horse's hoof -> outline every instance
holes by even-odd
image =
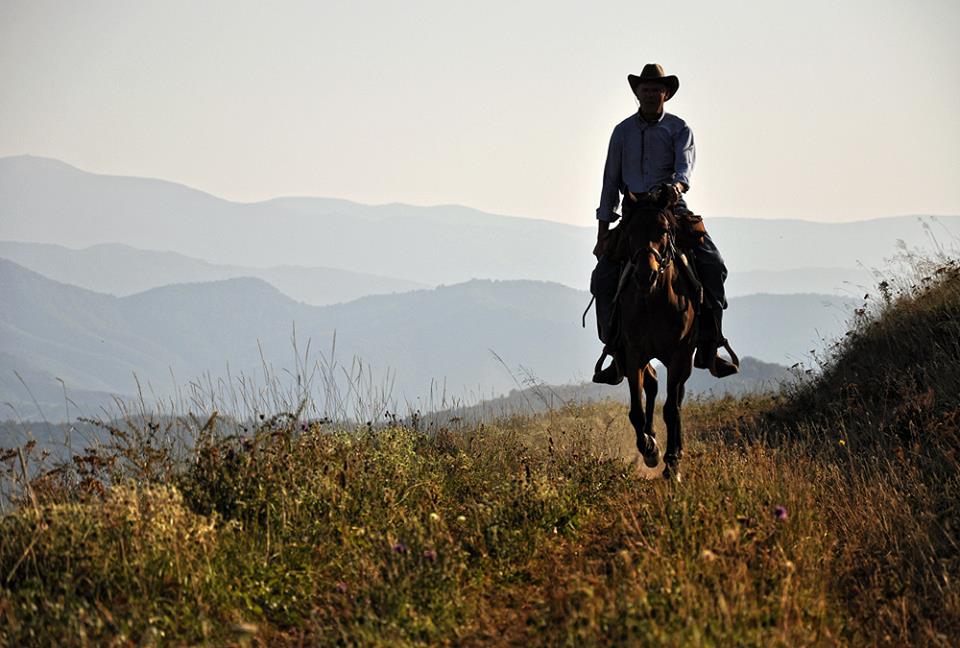
[[[681,483],[681,474],[678,465],[669,463],[666,462],[662,475],[665,480],[678,484]]]
[[[641,452],[645,466],[649,468],[654,468],[660,464],[660,451],[655,437],[647,435],[648,442],[645,450]]]

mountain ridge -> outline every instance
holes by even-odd
[[[575,288],[586,288],[594,263],[590,253],[595,235],[592,214],[584,216],[584,226],[482,212],[466,207],[346,204],[338,199],[284,198],[257,203],[233,203],[187,187],[171,192],[169,182],[91,174],[69,166],[38,162],[33,158],[0,158],[0,239],[46,242],[75,248],[108,241],[146,249],[164,249],[223,265],[318,265],[406,280],[422,284],[460,283],[472,278],[552,280]],[[896,253],[898,239],[909,246],[928,245],[931,228],[913,217],[891,217],[851,223],[828,224],[799,220],[741,219],[706,215],[707,226],[732,272],[843,265],[886,266],[885,260]],[[960,216],[938,218],[950,238],[960,231]]]
[[[117,243],[100,243],[77,249],[49,243],[0,241],[0,258],[5,258],[53,279],[99,292],[122,296],[169,284],[216,280],[242,276],[254,276],[267,281],[292,298],[316,305],[323,305],[351,300],[363,295],[400,292],[428,286],[387,277],[319,266],[278,265],[261,268],[216,264],[168,250],[147,250]]]
[[[29,154],[0,156],[0,162],[21,160],[50,162],[73,171],[92,176],[154,182],[185,189],[221,201],[241,206],[276,204],[284,204],[288,206],[300,201],[312,201],[340,203],[345,206],[360,208],[378,208],[399,207],[419,209],[434,209],[455,208],[487,216],[547,223],[593,231],[593,227],[576,225],[542,218],[487,212],[470,206],[454,203],[417,204],[394,201],[383,203],[363,203],[351,199],[325,196],[297,195],[282,195],[257,201],[236,201],[192,186],[182,182],[149,176],[142,176],[99,172],[87,170],[58,158]],[[763,223],[774,221],[785,223],[795,223],[821,225],[864,224],[876,221],[884,221],[908,218],[960,218],[959,214],[931,214],[903,213],[840,221],[820,221],[802,218],[775,218],[771,219],[722,215],[710,216],[711,221],[719,219]]]
[[[432,385],[447,384],[447,393],[469,400],[505,392],[515,386],[513,374],[528,372],[545,382],[559,384],[585,381],[599,351],[592,310],[585,330],[579,320],[590,295],[557,283],[532,280],[479,280],[398,294],[370,296],[346,303],[318,307],[296,301],[259,279],[247,278],[171,286],[119,298],[59,283],[0,258],[0,352],[17,357],[22,364],[0,367],[3,374],[20,369],[47,373],[69,382],[68,387],[110,393],[134,392],[133,374],[162,395],[171,389],[171,373],[183,381],[209,374],[220,376],[229,365],[234,375],[261,376],[264,366],[294,367],[291,338],[295,329],[302,350],[309,339],[316,362],[318,349],[326,354],[336,341],[336,360],[348,368],[354,358],[362,360],[376,382],[391,374],[397,382],[394,397],[401,402],[427,399]],[[741,355],[790,365],[816,346],[815,331],[838,336],[857,301],[820,295],[778,295],[731,299],[726,332]]]

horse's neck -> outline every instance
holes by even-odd
[[[666,307],[680,311],[682,310],[678,296],[684,294],[685,284],[676,271],[675,259],[656,280],[656,286],[652,291],[646,292],[640,289],[632,282],[628,282],[625,290],[630,292],[629,299],[639,304],[641,312],[650,312],[652,308],[656,309]]]
[[[677,254],[660,279],[662,286],[655,292],[663,302],[669,305],[671,309],[681,312],[688,310],[694,298],[694,292],[683,272],[679,266],[682,262]]]
[[[682,279],[677,271],[677,264],[679,260],[674,258],[667,269],[664,272],[662,278],[663,287],[662,291],[666,301],[672,305],[678,304],[677,297],[682,294],[684,288]]]

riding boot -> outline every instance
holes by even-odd
[[[596,300],[596,316],[600,340],[605,344],[604,349],[594,368],[593,383],[616,385],[623,381],[622,362],[619,358],[619,319],[613,299],[616,292],[620,273],[620,265],[601,257],[591,278],[591,291]],[[609,367],[601,369],[603,363],[607,356],[611,357],[612,361]]]
[[[602,384],[617,385],[621,383],[624,377],[619,342],[619,320],[614,310],[606,326],[601,327],[601,339],[605,344],[603,351],[595,366],[592,382]],[[609,356],[612,362],[608,367],[601,369],[604,361]]]
[[[701,313],[697,347],[693,365],[697,368],[708,369],[712,375],[718,378],[723,378],[739,372],[739,359],[722,334],[722,310],[703,306]],[[719,355],[718,350],[722,345],[731,356],[730,362]]]
[[[596,364],[592,382],[600,384],[618,385],[623,381],[624,375],[622,368],[622,361],[618,359],[620,355],[616,350],[606,346],[600,358]],[[603,362],[608,355],[611,359],[611,363],[608,367],[601,369]]]

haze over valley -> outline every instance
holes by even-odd
[[[0,240],[55,244],[74,249],[105,243],[117,243],[145,250],[174,252],[213,264],[258,268],[293,266],[332,268],[433,286],[467,281],[474,278],[544,280],[586,290],[594,261],[590,253],[596,234],[593,213],[582,214],[582,227],[549,221],[491,214],[456,205],[421,207],[400,204],[366,205],[330,198],[283,198],[250,204],[229,202],[192,188],[160,180],[91,174],[56,160],[27,156],[0,158]],[[709,230],[723,253],[732,274],[743,273],[744,291],[731,284],[731,294],[775,291],[785,280],[793,292],[842,290],[845,279],[872,281],[869,269],[886,267],[900,240],[910,247],[929,246],[933,235],[943,244],[960,234],[960,217],[928,219],[929,232],[915,215],[834,224],[795,220],[743,219],[721,214],[705,214]],[[796,275],[811,275],[810,285]],[[86,286],[105,291],[103,285]]]
[[[394,407],[424,410],[496,397],[531,381],[559,385],[584,383],[599,350],[592,308],[583,329],[579,320],[587,302],[594,228],[587,215],[584,227],[485,213],[459,206],[366,205],[326,198],[282,198],[254,204],[233,203],[181,185],[158,180],[90,174],[57,160],[21,156],[0,159],[0,334],[0,395],[10,418],[64,417],[70,408],[89,414],[137,391],[134,375],[153,398],[169,398],[198,378],[262,377],[264,365],[283,375],[296,367],[292,339],[294,328],[301,353],[309,342],[314,361],[362,369],[366,381],[387,393]],[[919,219],[911,216],[838,224],[785,220],[755,220],[707,216],[707,224],[731,267],[726,331],[741,355],[781,366],[816,364],[810,354],[844,332],[851,313],[898,250],[954,240],[960,218]]]

